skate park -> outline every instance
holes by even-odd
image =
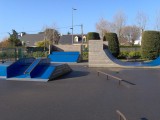
[[[23,118],[24,120],[31,119],[48,119],[52,118],[57,119],[68,119],[72,120],[76,119],[91,120],[98,120],[96,119],[104,120],[108,119],[112,120],[116,120],[118,117],[116,110],[120,110],[124,114],[127,119],[134,120],[146,120],[157,119],[160,117],[158,113],[159,109],[160,109],[159,104],[160,97],[159,94],[159,78],[158,59],[155,60],[147,65],[140,63],[122,63],[112,56],[107,50],[103,50],[103,43],[101,40],[93,41],[96,42],[96,47],[93,49],[90,45],[90,58],[88,63],[83,64],[79,65],[78,61],[78,57],[72,61],[53,61],[46,58],[45,59],[39,58],[21,59],[14,63],[8,63],[6,62],[1,65],[5,69],[9,69],[4,71],[1,75],[4,80],[0,80],[0,92],[2,96],[1,103],[0,105],[2,109],[0,110],[1,114],[0,118],[9,120],[10,119],[19,119]],[[63,74],[58,78],[53,75],[56,64],[60,66],[67,63],[72,70],[69,74]],[[111,77],[107,80],[105,75],[98,75],[97,71],[101,71],[110,75],[115,76],[124,80],[119,86],[117,79]],[[16,72],[18,71],[14,70],[20,66],[23,66],[20,72]],[[40,82],[49,80],[51,79],[55,79],[54,81],[46,82]],[[59,56],[64,55],[65,54],[61,52]],[[7,113],[10,113],[10,116],[7,116]],[[95,54],[91,54],[93,50]],[[64,60],[64,56],[60,59]],[[89,44],[92,44],[92,40],[90,42]],[[9,72],[11,68],[11,72]],[[74,63],[76,64],[69,64]]]

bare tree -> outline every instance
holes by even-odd
[[[132,44],[133,46],[135,41],[135,40],[139,38],[140,36],[140,32],[141,34],[140,28],[138,26],[132,25],[134,26],[127,26],[122,29],[123,37],[128,40],[128,42]]]
[[[155,28],[156,30],[160,30],[160,11],[158,11],[156,15]]]
[[[46,39],[50,41],[50,44],[58,44],[60,38],[60,34],[59,34],[58,30],[57,30],[53,28],[49,28],[49,27],[45,29],[44,34],[46,38]]]
[[[141,11],[142,12],[138,12],[136,18],[137,26],[139,26],[139,27],[142,31],[145,30],[147,23],[148,18],[146,14],[145,13]]]
[[[112,32],[113,30],[113,23],[112,23],[108,21],[103,18],[101,18],[97,24],[96,22],[96,28],[97,32],[99,32],[101,38],[103,38],[104,34],[107,32]]]
[[[122,34],[122,28],[125,26],[126,22],[126,15],[121,11],[120,11],[116,13],[113,18],[114,20],[113,24],[114,24],[115,31],[117,34],[119,38],[119,41],[121,41],[123,35]]]
[[[49,49],[49,54],[50,52],[51,46],[54,44],[58,44],[60,37],[59,31],[57,30],[55,29],[57,28],[51,27],[46,27],[44,31],[45,32],[41,32],[44,34],[44,41],[48,40],[49,42],[49,47],[48,45]],[[43,43],[45,44],[45,42]],[[45,46],[47,45],[43,45]],[[44,48],[45,50],[45,47]]]

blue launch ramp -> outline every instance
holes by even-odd
[[[31,58],[23,58],[10,65],[6,66],[4,65],[0,65],[0,78],[2,79],[6,78],[6,80],[12,80],[29,81],[42,81],[44,82],[55,79],[56,78],[70,72],[71,70],[71,68],[66,64],[52,64],[50,63],[50,59],[46,59],[38,58],[39,59]]]
[[[3,78],[1,79],[6,78],[7,74],[7,67],[10,65],[8,64],[0,64],[0,78]]]
[[[6,77],[9,78],[10,78],[23,75],[23,74],[26,70],[33,62],[35,59],[36,58],[23,58],[21,59],[20,59],[7,67],[7,72],[6,70],[7,74]]]
[[[80,53],[78,52],[51,52],[53,53],[48,56],[48,57],[51,61],[52,62],[61,62],[66,63],[69,62],[67,63],[74,62],[79,62]]]

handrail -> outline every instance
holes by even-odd
[[[127,120],[125,116],[118,110],[116,110],[116,111],[119,116],[119,120]]]
[[[114,76],[101,71],[97,71],[98,75],[98,77],[100,73],[106,75],[107,76],[107,80],[109,80],[109,77],[115,78],[115,79],[119,80],[119,85],[122,83],[120,82],[124,79],[119,78]]]
[[[31,66],[35,64],[35,61],[39,60],[37,64],[36,62],[36,66],[40,61],[42,59],[35,59],[32,64],[28,67],[24,73],[25,74],[26,74],[31,72],[26,72],[30,69]],[[30,70],[31,71],[35,68],[35,66]]]

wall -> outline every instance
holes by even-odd
[[[53,50],[60,51],[77,51],[81,53],[81,45],[54,45]]]
[[[88,62],[89,67],[118,67],[120,66],[116,64],[111,60],[110,59],[106,54],[103,49],[103,41],[101,40],[89,40],[89,64]]]

